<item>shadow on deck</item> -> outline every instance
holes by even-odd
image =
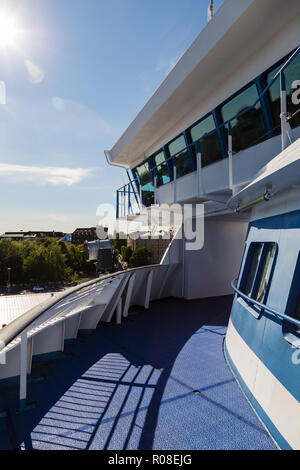
[[[7,448],[7,439],[9,434],[12,449],[20,446],[25,449],[108,449],[115,450],[130,449],[181,450],[206,449],[274,449],[274,445],[252,411],[239,389],[224,360],[222,347],[232,301],[232,297],[187,301],[172,299],[152,303],[149,311],[138,310],[132,313],[122,326],[100,325],[97,331],[88,336],[83,336],[75,343],[66,347],[66,358],[34,366],[33,378],[45,377],[42,381],[31,381],[29,385],[29,401],[36,401],[38,407],[20,414],[16,414],[18,387],[2,390],[0,400],[0,410],[9,409],[9,418],[5,426],[0,422],[0,448]]]

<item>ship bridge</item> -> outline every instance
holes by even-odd
[[[111,150],[106,152],[108,163],[123,166],[128,170],[129,183],[117,191],[117,218],[138,213],[141,205],[166,204],[212,200],[224,203],[237,191],[251,181],[258,171],[282,150],[281,127],[281,78],[285,77],[286,109],[289,119],[289,132],[285,134],[288,142],[296,140],[300,135],[300,117],[297,103],[293,98],[300,75],[300,54],[293,55],[299,44],[300,4],[296,1],[290,1],[288,9],[281,0],[240,0],[225,0],[213,18],[205,27]],[[278,73],[283,66],[283,74]]]

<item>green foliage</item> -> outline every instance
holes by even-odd
[[[7,280],[8,276],[8,268],[11,268],[11,281],[14,282],[14,279],[21,279],[23,274],[23,253],[22,246],[18,242],[14,242],[9,239],[4,239],[0,241],[0,281],[2,285],[6,285]]]
[[[121,254],[123,261],[127,262],[125,263],[130,263],[130,258],[132,257],[133,253],[133,251],[131,247],[128,247],[122,246],[121,250]]]
[[[146,266],[151,264],[151,250],[145,247],[141,247],[134,251],[134,252],[130,258],[129,266],[133,268],[138,267]]]
[[[113,244],[115,250],[118,250],[118,252],[121,252],[122,248],[123,247],[127,247],[127,240],[125,239],[120,239],[120,235],[118,232],[116,235],[116,238],[112,240]]]
[[[37,244],[35,248],[31,252],[24,261],[24,271],[27,281],[36,283],[57,282],[67,281],[71,273],[67,269],[65,258],[60,249],[60,247],[55,244],[51,244],[46,247],[44,244]]]
[[[0,240],[0,286],[6,286],[8,278],[8,268],[11,268],[11,280],[12,284],[25,283],[40,283],[40,284],[52,282],[59,283],[75,281],[80,277],[85,276],[89,273],[94,272],[94,266],[90,267],[90,263],[85,262],[83,250],[83,246],[68,245],[63,242],[57,242],[49,239],[37,241],[26,241],[16,242],[9,239]]]

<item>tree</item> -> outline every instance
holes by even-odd
[[[122,246],[121,250],[121,254],[123,261],[127,262],[125,263],[130,263],[130,259],[133,254],[133,251],[131,247],[128,247]]]
[[[68,246],[68,259],[69,267],[75,272],[79,272],[83,271],[85,267],[85,263],[83,246],[77,246],[73,244],[72,244]]]
[[[118,232],[116,235],[116,238],[112,240],[114,248],[115,249],[119,251],[117,252],[121,252],[123,246],[127,247],[127,240],[125,239],[120,239],[120,235]]]
[[[10,239],[4,239],[0,241],[0,281],[2,285],[6,285],[8,277],[8,268],[11,268],[11,280],[13,283],[22,281],[23,277],[23,259],[22,246],[19,242],[15,242]]]
[[[64,255],[61,252],[60,247],[56,244],[51,244],[46,247],[42,244],[36,244],[25,259],[23,264],[24,272],[28,280],[32,282],[61,282],[70,280],[71,276],[71,271],[67,268]]]
[[[151,264],[151,250],[145,247],[141,247],[134,251],[133,255],[130,258],[130,262],[129,264],[131,268],[146,266]]]

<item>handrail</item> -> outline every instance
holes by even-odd
[[[132,268],[127,270],[102,276],[69,289],[61,294],[56,295],[54,299],[51,299],[44,302],[31,309],[7,325],[7,326],[0,330],[0,352],[9,344],[19,336],[24,330],[29,328],[36,320],[48,310],[58,304],[62,300],[75,293],[80,291],[85,288],[97,284],[102,281],[116,278],[116,277],[147,268],[155,268],[161,266],[159,263],[155,265],[150,265],[136,268]]]
[[[279,318],[279,319],[284,320],[298,327],[300,327],[300,321],[296,319],[277,311],[274,309],[251,298],[242,292],[237,288],[235,284],[238,280],[236,279],[232,281],[231,285],[235,292],[241,297],[249,303],[257,306],[263,310],[268,312],[274,315]]]
[[[183,149],[175,154],[169,157],[159,164],[152,167],[149,171],[150,174],[155,171],[163,165],[167,163],[171,160],[176,161],[176,156],[186,150],[195,145],[200,144],[202,140],[215,133],[219,130],[227,126],[234,120],[245,114],[256,107],[255,106],[259,103],[261,99],[273,85],[280,75],[287,67],[290,63],[300,52],[300,45],[298,47],[285,63],[275,75],[271,81],[264,89],[259,95],[257,99],[252,106],[250,106],[244,109],[231,118],[215,127],[213,130],[207,133],[202,136],[197,140],[188,145]],[[129,177],[129,183],[116,191],[120,191],[132,183],[136,183],[140,184],[138,178],[130,179]]]

